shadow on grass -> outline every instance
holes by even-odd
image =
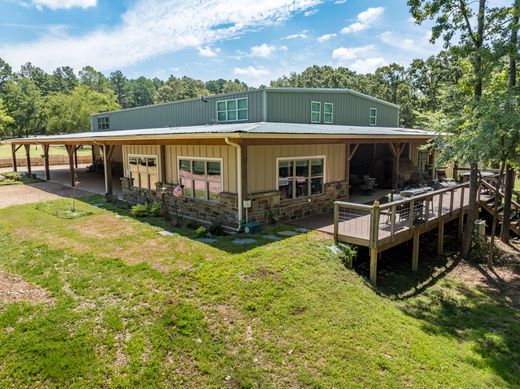
[[[278,234],[278,232],[289,230],[294,231],[294,227],[284,225],[268,226],[262,226],[262,232],[255,234],[242,234],[244,233],[229,235],[229,234],[218,236],[198,236],[195,229],[188,228],[183,226],[178,227],[171,220],[175,220],[175,216],[170,220],[165,217],[135,217],[131,215],[129,204],[119,200],[113,201],[107,201],[103,196],[97,195],[91,195],[87,196],[81,196],[78,200],[99,208],[112,212],[123,217],[127,217],[132,219],[149,225],[160,230],[171,232],[192,240],[198,240],[201,244],[205,244],[230,254],[240,254],[256,248],[281,241],[289,237]],[[251,243],[244,243],[240,244],[233,242],[236,240],[242,240],[246,241],[251,239]],[[269,239],[274,237],[278,239]]]

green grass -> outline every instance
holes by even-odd
[[[167,226],[161,218],[136,219],[93,196],[79,206],[93,214],[76,219],[62,220],[28,205],[0,210],[0,268],[46,289],[54,299],[54,304],[48,306],[28,303],[0,304],[0,387],[34,386],[189,387],[418,387],[518,387],[520,383],[520,312],[498,296],[466,285],[451,277],[444,277],[424,291],[406,299],[391,298],[371,288],[362,277],[344,267],[328,248],[331,239],[315,233],[303,234],[274,243],[257,236],[258,243],[243,247],[232,244],[233,237],[224,237],[212,246],[192,240],[193,230],[174,230],[175,236],[159,236],[156,231]],[[64,200],[52,205],[59,208],[68,202]]]
[[[27,175],[17,172],[5,172],[0,174],[1,175],[6,178],[4,180],[0,181],[0,186],[11,185],[24,184],[28,184],[32,183],[41,182],[42,180],[38,178],[32,177],[28,177]]]
[[[0,144],[0,159],[8,158],[10,159],[12,157],[11,144]],[[49,153],[50,156],[55,155],[59,155],[68,156],[67,152],[64,146],[50,146]],[[43,154],[42,146],[31,145],[31,156],[38,157]],[[87,155],[91,155],[91,150],[89,146],[85,146],[82,148],[78,149],[78,156]],[[25,148],[22,146],[16,153],[18,158],[25,158]]]

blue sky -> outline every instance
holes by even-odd
[[[220,78],[238,78],[256,86],[293,71],[300,71],[311,65],[346,66],[360,73],[370,72],[379,66],[395,62],[407,65],[412,58],[425,57],[439,51],[441,46],[429,44],[429,25],[417,26],[411,21],[405,0],[241,0],[125,0],[121,1],[97,0],[0,0],[0,56],[16,69],[28,61],[49,71],[63,65],[70,65],[77,71],[88,64],[107,74],[119,68],[129,77],[147,76],[165,79],[171,74],[178,76],[185,75],[205,80]]]

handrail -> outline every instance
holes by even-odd
[[[334,205],[336,205],[345,208],[349,208],[362,211],[371,211],[373,207],[372,205],[368,205],[355,203],[340,201],[334,201]]]
[[[501,197],[505,197],[505,195],[503,192],[492,185],[484,181],[481,181],[482,185],[486,187],[491,190],[492,190],[496,193],[498,193]],[[511,199],[511,204],[515,205],[516,207],[520,208],[520,204],[515,201]],[[514,190],[513,192],[515,192]]]

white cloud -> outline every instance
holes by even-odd
[[[49,8],[53,10],[60,9],[82,8],[84,9],[97,6],[97,0],[32,0],[32,4],[39,9],[45,7]]]
[[[157,55],[175,52],[188,48],[196,48],[210,45],[219,41],[236,37],[249,30],[277,24],[289,18],[298,12],[304,11],[319,4],[321,0],[271,0],[267,1],[243,0],[239,5],[233,0],[200,0],[196,2],[187,2],[183,0],[138,0],[135,4],[121,16],[122,23],[112,27],[98,28],[81,36],[77,36],[63,33],[59,36],[46,34],[31,42],[15,43],[5,43],[0,46],[0,56],[16,68],[28,61],[49,71],[65,64],[78,69],[88,64],[102,71],[109,71],[140,62]]]
[[[258,78],[264,76],[269,75],[269,71],[267,69],[263,68],[256,68],[252,66],[247,66],[249,67],[242,67],[244,68],[236,67],[234,69],[234,74],[254,78]]]
[[[325,34],[321,36],[318,39],[317,38],[318,42],[322,43],[330,40],[336,37],[336,34],[334,33],[330,34]]]
[[[216,57],[220,52],[221,51],[220,48],[212,49],[211,47],[207,46],[205,47],[199,47],[198,50],[200,56],[203,57]]]
[[[406,50],[412,50],[412,51],[417,49],[417,43],[414,39],[408,38],[396,37],[395,34],[389,31],[386,31],[379,35],[379,39],[383,42],[389,45],[402,48]]]
[[[255,46],[251,47],[250,55],[254,57],[260,57],[267,58],[271,56],[276,50],[276,47],[272,45],[269,45],[265,43],[262,44],[257,46]]]
[[[365,46],[355,47],[350,48],[344,47],[340,47],[333,50],[332,55],[332,59],[340,62],[344,62],[351,61],[358,58],[360,55],[365,54],[374,49],[374,45],[369,45]]]
[[[305,30],[300,33],[292,34],[287,36],[281,39],[284,39],[282,40],[300,39],[306,39],[308,38],[307,34],[307,30]]]
[[[370,57],[372,58],[358,59],[348,66],[350,69],[362,74],[373,73],[378,67],[384,66],[388,64],[384,58],[380,57]]]
[[[305,17],[308,17],[316,14],[320,11],[317,9],[311,9],[313,10],[306,11],[304,14]]]
[[[336,0],[335,3],[336,4],[343,4],[347,2],[347,0]]]
[[[384,7],[372,7],[362,12],[357,15],[357,21],[342,29],[340,33],[345,34],[362,31],[370,27],[377,22],[384,12]]]

